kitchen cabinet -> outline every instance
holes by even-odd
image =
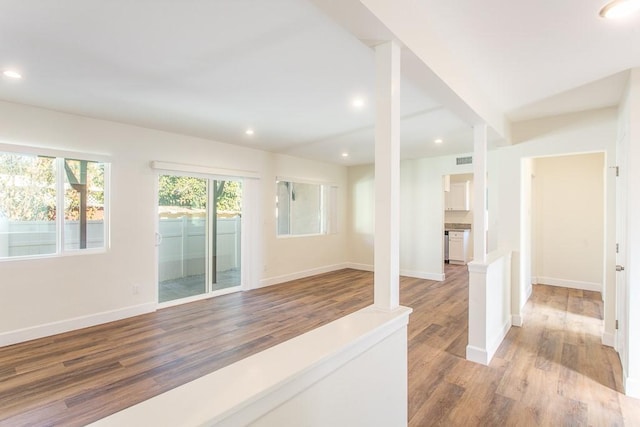
[[[470,184],[468,180],[464,182],[450,183],[450,190],[445,193],[445,211],[469,211],[470,207],[469,196],[469,192]]]
[[[465,265],[470,261],[469,256],[469,240],[470,230],[462,230],[458,231],[448,231],[449,241],[449,263],[454,264],[460,264]]]

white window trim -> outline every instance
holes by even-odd
[[[21,146],[10,144],[0,143],[0,152],[49,157],[55,158],[56,176],[56,190],[59,190],[58,185],[62,183],[61,188],[64,189],[65,178],[64,173],[64,159],[72,159],[103,163],[105,176],[104,185],[104,225],[103,232],[104,246],[99,248],[72,249],[68,250],[64,249],[64,191],[57,191],[56,200],[56,209],[62,208],[61,215],[56,214],[56,253],[5,257],[0,258],[0,263],[5,262],[47,259],[81,255],[91,255],[107,253],[111,247],[110,236],[110,196],[111,162],[110,157],[98,154],[59,150],[32,146]]]
[[[276,239],[305,238],[305,237],[328,236],[333,235],[338,233],[337,228],[333,223],[338,220],[331,215],[338,216],[337,206],[334,207],[334,212],[327,212],[331,205],[325,207],[326,197],[332,193],[331,188],[336,192],[340,186],[329,181],[325,181],[300,178],[294,178],[282,176],[276,176],[276,194],[277,192],[277,183],[281,181],[304,184],[320,185],[320,198],[319,202],[320,218],[320,233],[296,234],[280,234],[278,230],[278,223],[276,217],[276,225],[275,229],[276,235]]]

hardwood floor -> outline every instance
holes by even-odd
[[[154,313],[0,349],[0,426],[82,425],[122,409],[371,304],[373,275],[366,272],[343,270],[285,284],[164,309]],[[443,425],[451,426],[492,425],[640,425],[640,402],[620,394],[620,365],[614,350],[600,345],[601,313],[599,294],[537,285],[526,309],[524,328],[512,328],[489,367],[478,365],[464,360],[467,337],[467,272],[464,266],[447,266],[447,281],[439,282],[408,278],[401,278],[401,303],[414,309],[409,325],[409,425],[414,426]]]

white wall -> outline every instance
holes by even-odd
[[[257,172],[261,179],[245,182],[245,201],[258,207],[252,220],[254,229],[258,230],[246,249],[253,269],[248,278],[248,287],[270,284],[297,275],[340,266],[346,261],[346,234],[343,227],[346,217],[346,168],[197,138],[78,116],[22,105],[0,102],[0,144],[27,145],[71,152],[100,154],[111,161],[111,245],[107,253],[26,260],[9,260],[0,262],[0,344],[109,320],[154,309],[156,302],[155,219],[156,215],[155,174],[149,165],[152,160],[166,161],[218,168]],[[303,178],[333,183],[339,185],[339,232],[333,235],[283,239],[276,239],[275,212],[275,179],[277,175]],[[139,285],[139,294],[133,294],[133,284]]]
[[[619,306],[619,311],[617,315],[621,323],[621,340],[623,348],[621,355],[624,385],[626,394],[640,399],[640,262],[640,217],[638,213],[640,209],[640,156],[640,69],[636,68],[631,71],[629,82],[625,96],[620,108],[619,138],[621,139],[621,147],[626,151],[619,154],[624,160],[621,174],[626,182],[626,206],[620,206],[622,210],[620,219],[624,222],[623,226],[624,234],[620,236],[620,243],[621,247],[619,263],[625,267],[624,271],[617,274],[621,281],[621,292],[624,300]]]
[[[374,180],[374,165],[364,165],[348,167],[348,228],[349,260],[355,267],[372,270],[374,259],[374,205],[375,201]]]
[[[324,272],[343,267],[347,259],[347,218],[348,202],[347,167],[335,165],[289,156],[265,153],[269,160],[265,166],[265,176],[269,177],[263,180],[263,209],[265,216],[260,226],[263,231],[263,269],[260,287]],[[337,185],[337,232],[333,234],[303,237],[277,237],[275,211],[276,175],[304,181]]]
[[[443,176],[472,172],[472,165],[456,165],[456,156],[445,156],[441,157],[401,161],[400,228],[400,269],[402,275],[437,280],[444,280],[443,262],[444,205]],[[350,259],[354,266],[362,268],[373,268],[373,245],[374,171],[373,165],[349,167],[349,216],[351,223],[349,231]]]
[[[527,190],[522,188],[524,159],[536,157],[595,152],[605,152],[607,168],[615,163],[616,117],[617,111],[613,107],[516,123],[512,127],[515,145],[490,152],[490,200],[489,225],[490,237],[499,248],[513,251],[512,264],[512,280],[514,284],[512,295],[512,314],[519,317],[527,298],[527,290],[530,286],[530,277],[521,276],[521,268],[529,269],[531,257],[521,257],[521,245],[520,234],[525,206],[521,205],[521,195]],[[611,292],[611,283],[606,283],[605,288],[605,331],[614,331],[615,296]],[[605,229],[605,237],[615,232],[614,207],[609,205],[606,216],[609,220]],[[607,194],[615,190],[615,182],[608,173],[605,183]],[[607,246],[607,257],[614,248]]]
[[[604,176],[605,172],[604,153],[539,158],[534,159],[534,172],[532,197],[533,217],[533,250],[535,254],[532,269],[535,283],[563,286],[602,292],[603,277],[604,231]]]

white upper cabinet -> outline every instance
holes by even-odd
[[[451,182],[449,191],[445,193],[445,211],[470,211],[469,195],[470,181],[466,181],[464,182]]]

